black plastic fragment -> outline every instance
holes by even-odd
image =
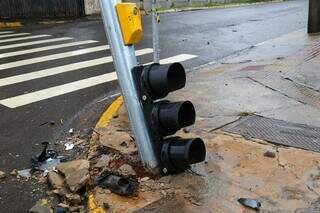
[[[42,142],[43,147],[44,145],[42,152],[37,156],[35,156],[31,159],[37,162],[43,162],[50,158],[55,158],[57,154],[56,153],[54,150],[50,149],[48,149],[49,142]]]
[[[38,170],[41,166],[41,165],[45,164],[47,160],[50,161],[48,160],[56,159],[57,157],[57,153],[56,151],[52,149],[48,149],[49,143],[50,142],[42,142],[43,147],[44,146],[40,154],[32,157],[31,160],[31,167],[33,171]]]
[[[104,171],[96,180],[96,184],[104,188],[108,189],[112,192],[120,195],[127,196],[133,195],[137,192],[139,184],[137,181],[125,178],[122,177],[114,174],[108,171]]]
[[[258,200],[249,198],[241,198],[237,200],[239,201],[238,202],[244,206],[248,207],[257,211],[259,211],[261,207],[261,203]]]

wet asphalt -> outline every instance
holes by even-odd
[[[298,0],[233,8],[202,10],[162,14],[160,28],[161,59],[181,54],[190,54],[197,55],[197,58],[183,62],[186,68],[191,69],[232,55],[239,54],[243,51],[249,49],[262,42],[306,27],[307,15],[307,0]],[[117,82],[113,81],[26,105],[12,109],[0,104],[0,170],[8,173],[14,169],[30,168],[30,156],[37,154],[41,148],[40,143],[47,140],[53,144],[65,136],[70,128],[81,129],[93,127],[99,116],[104,109],[113,99],[109,97],[120,92]],[[71,21],[62,24],[46,25],[28,24],[14,32],[31,33],[35,35],[47,34],[53,37],[72,37],[76,42],[90,39],[98,41],[98,43],[82,45],[80,48],[87,48],[107,44],[102,23],[99,17]],[[115,71],[113,65],[109,63],[71,72],[0,87],[0,100],[92,77]],[[26,212],[42,194],[41,186],[36,182],[20,182],[10,178],[0,183],[0,212]],[[53,67],[60,66],[110,55],[110,50],[76,56],[7,69],[0,71],[0,79],[7,77]],[[78,49],[79,47],[69,47],[64,49],[51,50],[7,58],[0,58],[0,65],[6,63],[64,52]],[[135,49],[152,48],[151,31],[151,17],[146,15],[143,19],[144,29],[144,37],[142,42]],[[152,62],[152,54],[137,57],[140,63]],[[7,50],[0,50],[0,54],[25,49],[24,47]],[[40,125],[49,121],[54,121],[55,125]],[[33,48],[46,46],[42,44],[31,46]],[[53,44],[61,44],[66,42],[57,42]],[[21,41],[9,43],[23,43]]]

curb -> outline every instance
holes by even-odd
[[[278,3],[283,2],[288,0],[269,0],[271,1],[262,2],[244,3],[232,3],[224,5],[210,6],[194,6],[178,8],[168,9],[160,10],[156,11],[160,14],[170,13],[181,12],[195,11],[199,10],[216,9],[230,8],[246,6],[253,5],[259,5],[271,3]],[[148,11],[148,13],[151,13],[151,11]]]
[[[120,96],[116,98],[104,112],[99,119],[95,127],[96,128],[98,128],[107,127],[110,121],[118,111],[123,104],[124,103],[123,98],[123,96]],[[107,211],[102,207],[98,206],[97,202],[96,202],[92,192],[90,192],[89,195],[87,203],[88,212],[91,213],[107,213]],[[90,144],[89,145],[89,149],[91,149],[94,144],[95,146],[96,140],[91,140]]]
[[[11,28],[16,28],[21,27],[24,25],[19,21],[15,21],[17,22],[0,22],[0,29]]]

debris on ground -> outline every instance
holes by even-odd
[[[14,169],[10,172],[10,175],[15,176],[19,173],[16,171],[18,170]]]
[[[265,157],[274,158],[276,157],[276,153],[272,151],[269,151],[269,150],[265,152],[264,155]]]
[[[17,175],[21,177],[28,178],[26,179],[31,178],[31,169],[23,169],[25,170],[21,170],[17,171]]]
[[[64,185],[64,178],[59,174],[53,171],[52,171],[48,173],[47,178],[48,182],[54,190],[55,189],[59,189],[63,187]]]
[[[107,132],[100,136],[99,145],[105,147],[113,149],[123,154],[127,154],[129,155],[137,153],[137,149],[133,139],[132,138],[127,132],[120,131],[116,129],[112,128],[109,128]]]
[[[47,175],[48,172],[55,170],[55,167],[59,164],[61,163],[61,157],[57,156],[57,155],[56,151],[52,149],[48,149],[49,143],[47,142],[43,142],[42,145],[44,146],[42,152],[38,155],[31,158],[31,166],[32,170],[31,172],[37,171],[41,171],[44,172],[44,175]]]
[[[68,132],[69,132],[70,135],[74,134],[74,128],[70,128]]]
[[[132,167],[128,164],[122,164],[124,165],[120,166],[118,170],[119,174],[125,177],[135,177],[136,175],[136,173]]]
[[[93,166],[96,168],[103,168],[109,165],[112,159],[113,158],[108,155],[104,155],[106,154],[102,155],[101,156],[97,161],[97,163]]]
[[[65,179],[66,182],[69,188],[72,192],[76,192],[77,191],[85,185],[89,179],[89,161],[85,160],[77,160],[73,161],[67,162],[60,164],[56,167],[58,171],[64,175]]]
[[[66,199],[71,203],[69,204],[77,205],[81,203],[82,201],[81,197],[79,196],[81,195],[75,194],[66,194],[65,198],[66,196]]]
[[[258,200],[249,198],[242,198],[238,199],[238,202],[243,205],[250,208],[255,210],[258,211],[259,211],[261,207],[261,203]]]
[[[38,201],[29,211],[29,213],[53,213],[53,210],[51,208],[47,199],[42,199]]]
[[[6,178],[6,173],[0,170],[0,179],[2,179]]]
[[[64,144],[66,152],[67,151],[72,150],[73,149],[75,145],[73,143],[69,142],[68,142]]]
[[[107,171],[104,171],[96,180],[97,185],[101,186],[102,188],[109,189],[110,191],[120,195],[127,196],[133,195],[137,192],[139,185],[139,183],[135,180],[126,178],[119,176]]]

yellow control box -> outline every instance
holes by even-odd
[[[132,45],[137,43],[141,40],[143,31],[142,29],[141,16],[140,11],[136,5],[135,3],[119,3],[116,5],[116,9],[119,22],[122,33],[123,38],[125,45]]]

